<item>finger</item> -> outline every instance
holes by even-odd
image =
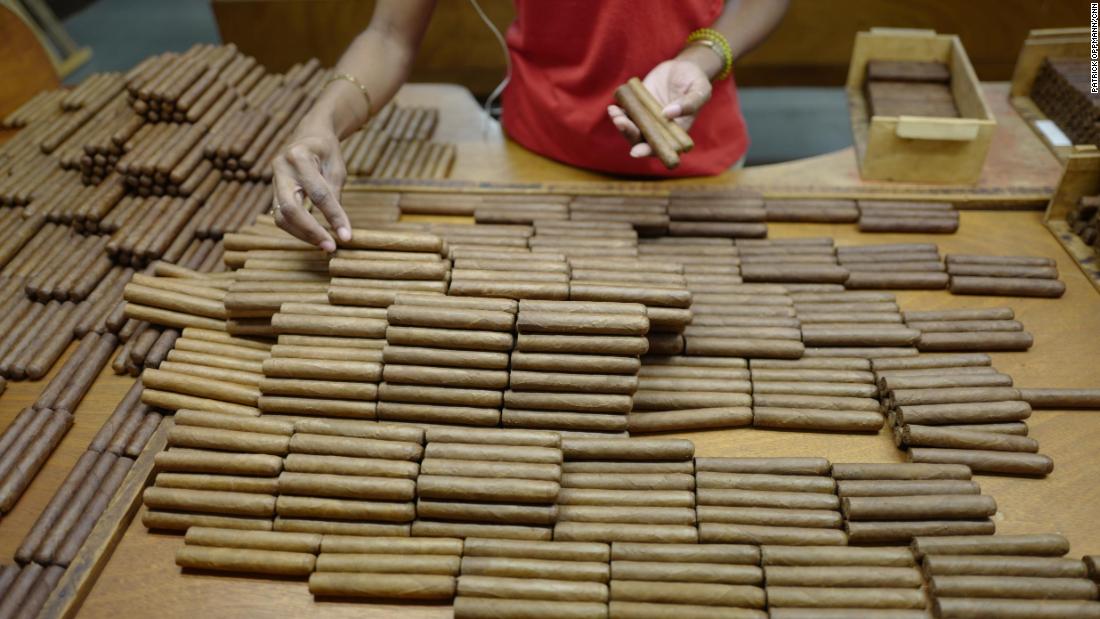
[[[608,111],[614,125],[627,140],[633,144],[641,141],[641,133],[633,121],[632,122],[622,109],[615,106],[609,106]]]
[[[697,114],[700,109],[710,98],[711,89],[708,83],[695,82],[686,93],[665,107],[663,112],[667,118],[674,119],[683,116],[691,116]]]
[[[346,169],[342,160],[338,156],[322,170],[322,174],[332,191],[338,208],[335,213],[327,211],[322,207],[322,211],[335,231],[338,238],[342,241],[347,241],[351,239],[351,224],[342,205],[342,191],[346,177]]]
[[[289,166],[283,161],[277,161],[274,166],[274,187],[273,216],[277,225],[291,234],[328,252],[335,251],[335,242],[313,216],[306,211],[302,202],[302,192]]]
[[[343,228],[345,237],[341,235],[341,240],[350,240],[350,226],[347,217],[339,203],[337,197],[329,183],[322,175],[318,167],[311,162],[304,163],[300,160],[290,160],[298,174],[298,180],[306,195],[315,206],[319,208],[338,235]]]

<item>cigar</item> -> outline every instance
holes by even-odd
[[[763,611],[741,608],[687,604],[650,603],[644,602],[611,601],[608,606],[609,617],[613,619],[660,619],[672,612],[675,616],[687,619],[716,619],[724,617],[750,619],[763,619],[769,615]]]
[[[109,471],[95,490],[92,498],[82,510],[79,517],[68,530],[53,556],[54,562],[59,565],[66,566],[71,564],[79,550],[92,531],[111,500],[129,472],[133,463],[132,459],[121,457],[114,461]]]
[[[508,369],[508,356],[507,352],[483,351],[465,351],[403,346],[398,346],[387,344],[382,353],[383,360],[388,364],[420,366],[438,366],[464,368],[497,370]]]
[[[1020,392],[1012,387],[956,387],[950,388],[892,389],[890,396],[892,403],[898,406],[978,402],[992,402],[1020,400]]]
[[[880,326],[861,325],[849,327],[828,325],[804,324],[802,328],[802,340],[808,346],[908,346],[916,343],[922,338],[922,334],[919,330],[897,326],[884,325]]]
[[[303,418],[292,421],[295,431],[299,433],[329,435],[341,437],[351,437],[420,444],[424,443],[424,431],[418,428],[376,423],[358,420],[320,419]]]
[[[255,406],[259,397],[259,390],[235,383],[209,379],[163,371],[150,368],[143,372],[142,379],[143,384],[149,389],[162,390],[193,397],[204,398],[248,406]]]
[[[1072,409],[1079,408],[1100,408],[1100,390],[1096,389],[1021,388],[1020,392],[1021,398],[1034,408]]]
[[[597,543],[533,541],[504,539],[492,539],[471,537],[466,540],[462,553],[466,557],[509,557],[513,558],[564,561],[595,562],[608,563],[610,555],[609,545]]]
[[[611,573],[614,580],[672,582],[712,583],[738,585],[761,585],[763,581],[762,569],[753,565],[739,565],[708,562],[695,563],[683,562],[617,560],[611,562]]]
[[[1042,617],[1091,617],[1100,616],[1100,604],[1092,601],[1070,600],[981,599],[961,598],[935,598],[933,602],[935,612],[941,617],[971,617],[984,616],[988,613],[993,616],[1009,618]]]
[[[290,440],[289,436],[211,427],[204,427],[181,425],[177,423],[168,433],[168,446],[176,447],[247,453],[256,453],[276,455],[286,455],[289,451]]]
[[[926,555],[923,560],[923,569],[928,576],[960,575],[975,576],[1006,576],[1075,579],[1087,577],[1086,565],[1083,561],[1066,558],[1018,556],[946,555]]]
[[[150,509],[167,510],[259,517],[273,517],[275,513],[276,496],[220,491],[154,487],[145,488],[143,495],[144,504]]]
[[[879,389],[874,384],[858,384],[826,382],[822,383],[812,382],[775,382],[761,381],[752,383],[754,394],[776,394],[832,396],[865,398],[878,396]]]
[[[1082,578],[1056,578],[1012,576],[958,575],[935,575],[929,578],[929,587],[931,592],[938,597],[1020,598],[1025,599],[1064,599],[1095,600],[1097,595],[1097,585],[1092,581]]]
[[[404,441],[383,440],[350,436],[334,436],[298,431],[290,439],[290,452],[320,455],[332,455],[352,457],[379,458],[396,460],[419,461],[425,450],[417,443]]]
[[[501,331],[511,331],[514,321],[514,316],[511,312],[470,309],[449,309],[443,312],[431,306],[409,305],[393,305],[388,309],[387,318],[390,325],[402,326]]]
[[[841,510],[849,521],[884,520],[977,519],[994,515],[997,509],[996,502],[990,496],[969,494],[875,497],[845,497],[841,499]]]
[[[666,168],[675,169],[679,164],[678,146],[682,146],[678,141],[674,142],[670,132],[666,127],[667,120],[656,117],[650,113],[635,91],[625,84],[616,89],[615,94],[616,103],[621,106],[630,118],[635,121],[646,142],[650,144],[655,154]]]
[[[265,413],[275,413],[293,415],[318,415],[330,417],[336,417],[360,419],[372,419],[376,417],[376,403],[372,401],[320,399],[310,398],[274,396],[264,395],[259,398],[259,408]]]
[[[914,557],[908,548],[829,546],[785,546],[769,545],[761,548],[761,564],[767,569],[771,566],[801,566],[824,567],[857,566],[902,567],[909,568],[915,565]]]
[[[15,438],[8,446],[5,460],[0,462],[0,513],[8,513],[32,481],[73,423],[72,415],[67,412],[46,409],[35,413],[34,418],[23,428],[19,436],[11,435]]]
[[[23,564],[31,561],[37,550],[74,501],[85,480],[101,456],[94,451],[87,451],[79,459],[40,515],[15,553],[16,560]],[[114,456],[109,456],[104,467],[114,460]],[[101,473],[107,470],[101,466]]]
[[[155,454],[155,467],[157,471],[163,471],[187,473],[198,473],[272,477],[276,476],[282,471],[283,460],[278,455],[230,453],[175,448]]]
[[[307,359],[285,358],[271,358],[263,361],[263,371],[265,376],[279,378],[291,378],[317,380],[346,381],[364,381],[371,382],[378,381],[381,377],[381,367],[379,363],[353,361],[344,361],[336,359]]]
[[[336,520],[302,519],[277,516],[273,524],[273,529],[277,531],[319,533],[323,535],[344,535],[367,536],[402,537],[407,538],[410,534],[411,525],[407,523],[367,522],[342,521]]]
[[[383,599],[447,600],[453,598],[456,588],[455,577],[447,575],[425,574],[393,574],[359,573],[315,572],[309,577],[309,590],[316,597],[357,597]]]
[[[763,568],[769,589],[774,586],[815,587],[845,587],[857,582],[863,587],[874,588],[919,588],[924,584],[921,572],[917,567],[871,566],[793,566],[774,565]]]
[[[816,493],[769,491],[751,491],[735,489],[700,489],[696,492],[699,505],[710,505],[734,507],[748,507],[794,509],[839,510],[839,502],[835,495]]]
[[[461,522],[444,522],[418,519],[412,523],[412,535],[418,537],[459,537],[468,538],[473,537],[499,539],[529,540],[536,541],[550,541],[554,531],[548,527]]]
[[[313,518],[343,520],[361,520],[403,523],[412,521],[415,516],[413,503],[372,501],[281,495],[276,498],[275,511],[280,517],[297,518]]]
[[[647,524],[687,524],[694,525],[696,521],[695,511],[690,508],[668,507],[636,507],[573,505],[560,506],[557,519],[560,522],[570,521]]]
[[[912,462],[935,463],[953,463],[965,465],[975,472],[1036,476],[1046,476],[1054,469],[1051,457],[1041,454],[970,449],[947,449],[915,447],[909,450],[909,457]]]
[[[355,499],[370,499],[394,501],[410,501],[415,498],[416,490],[415,482],[407,479],[386,478],[352,477],[344,475],[293,472],[284,470],[279,476],[278,489],[280,494]]]
[[[812,492],[832,494],[835,490],[835,483],[831,477],[812,475],[746,473],[736,473],[697,471],[696,476],[696,488],[730,488],[748,490],[763,490],[785,492]]]
[[[557,519],[558,508],[554,505],[522,505],[506,503],[473,503],[453,501],[435,501],[422,498],[417,500],[417,515],[421,518],[431,518],[452,521],[464,521],[490,523],[551,526]]]
[[[518,503],[553,503],[560,489],[559,482],[543,480],[522,480],[507,478],[485,478],[445,476],[421,474],[417,481],[417,492],[420,497],[430,499],[488,501]]]
[[[500,422],[501,411],[495,407],[454,406],[433,404],[389,402],[383,401],[378,404],[377,413],[380,420],[428,423],[458,423],[474,426],[498,426]]]
[[[665,604],[678,604],[722,607],[725,612],[730,608],[753,608],[762,609],[765,605],[765,597],[763,588],[747,585],[733,585],[709,583],[685,583],[615,580],[610,583],[611,598],[617,602],[635,602]]]
[[[323,535],[320,541],[321,552],[330,554],[347,553],[394,555],[431,555],[440,556],[445,555],[458,556],[463,553],[463,541],[459,539],[445,538],[365,537],[338,535]]]
[[[700,506],[696,508],[699,521],[735,524],[783,526],[813,528],[840,528],[842,521],[839,513],[831,510],[805,510],[727,507],[717,506]]]
[[[844,283],[847,288],[856,290],[879,289],[893,289],[897,290],[910,289],[942,289],[947,287],[950,278],[946,273],[938,272],[914,271],[901,271],[885,272],[858,270],[852,270]]]
[[[923,332],[917,344],[918,349],[922,351],[963,351],[972,350],[995,351],[1013,351],[1029,349],[1033,343],[1033,338],[1031,334],[1025,331],[997,331],[993,332]]]
[[[958,374],[957,369],[945,370],[938,373],[927,375],[885,375],[878,379],[879,387],[884,391],[891,391],[897,389],[933,389],[967,387],[1011,387],[1013,383],[1011,376],[995,372],[978,374]]]
[[[561,438],[559,434],[551,432],[512,430],[506,430],[492,433],[488,433],[478,430],[444,427],[428,429],[425,434],[427,442],[506,445],[519,446],[533,446],[553,448],[560,448]]]
[[[329,456],[310,454],[299,454],[291,453],[285,459],[285,470],[304,473],[323,473],[327,474],[415,479],[419,470],[418,464],[412,462],[371,458],[340,456]]]
[[[906,425],[916,424],[921,425],[972,424],[1021,421],[1030,417],[1031,407],[1021,399],[1012,401],[919,405],[897,407],[894,412],[899,424]]]
[[[377,393],[377,386],[372,383],[346,381],[342,382],[327,380],[302,380],[290,378],[265,378],[260,381],[259,388],[264,395],[285,396],[294,396],[306,398],[360,400],[372,401],[376,399]]]
[[[541,612],[545,608],[546,616],[568,616],[572,617],[605,616],[608,593],[607,586],[601,583],[464,575],[458,581],[458,599],[475,603],[473,609],[460,605],[455,610],[456,616],[506,616],[498,613],[506,612],[510,605],[520,605],[519,600],[524,600],[522,610],[530,615],[533,603]],[[562,602],[571,613],[574,608],[585,613],[563,615]],[[586,602],[595,602],[598,604],[582,604]]]
[[[331,553],[322,552],[317,558],[316,572],[321,573],[362,573],[435,574],[458,576],[461,560],[458,555],[413,554],[412,555],[392,554]]]
[[[895,440],[899,445],[963,449],[976,449],[1011,452],[1023,452],[1038,453],[1038,441],[1030,438],[999,433],[945,429],[941,427],[913,425],[906,425],[895,431]]]
[[[945,259],[946,263],[959,264],[1013,265],[1020,266],[1056,266],[1055,261],[1051,258],[1035,256],[998,256],[978,255],[948,254]]]
[[[901,522],[873,522],[845,521],[845,528],[849,542],[853,544],[886,544],[909,543],[914,537],[927,536],[982,535],[991,536],[996,532],[994,522],[988,518],[979,520],[928,520]]]
[[[410,365],[386,364],[383,375],[386,382],[404,384],[453,387],[473,389],[503,389],[508,386],[509,373],[503,370],[466,369],[452,368],[440,368]]]
[[[662,365],[651,362],[652,357],[647,357],[638,371],[643,380],[658,379],[701,379],[711,381],[748,381],[752,375],[745,367],[711,367],[694,365]],[[733,359],[730,361],[745,361]],[[665,381],[670,383],[678,381]]]
[[[834,463],[832,469],[832,477],[837,480],[880,480],[970,480],[970,472],[965,466],[949,464],[923,464],[901,463],[894,464],[878,463]]]
[[[767,591],[769,604],[779,607],[833,608],[922,609],[926,607],[927,602],[924,592],[919,589],[893,587],[889,588],[824,587],[804,586],[768,586]]]
[[[665,432],[748,426],[752,424],[753,412],[751,407],[734,407],[702,408],[667,411],[633,411],[628,416],[628,428],[630,432],[637,433]]]
[[[208,570],[265,574],[281,576],[305,576],[313,574],[316,558],[311,552],[293,552],[261,549],[186,545],[176,549],[176,564],[184,568]]]
[[[949,288],[952,294],[969,294],[1006,296],[1061,297],[1065,290],[1065,283],[1055,279],[1039,279],[1027,277],[991,277],[952,275]]]
[[[843,531],[829,528],[759,525],[719,522],[699,522],[699,540],[704,543],[716,542],[742,544],[817,545],[846,545],[847,537]]]
[[[249,477],[241,476],[180,473],[163,472],[156,475],[156,483],[157,487],[208,490],[217,490],[263,494],[276,494],[278,485],[276,479],[272,478]]]

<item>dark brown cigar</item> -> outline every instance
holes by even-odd
[[[1020,392],[1022,399],[1035,408],[1066,409],[1073,409],[1077,408],[1088,409],[1100,408],[1100,389],[1089,389],[1021,388]]]

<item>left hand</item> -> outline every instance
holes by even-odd
[[[697,63],[681,58],[675,58],[658,64],[644,79],[643,83],[663,107],[663,113],[686,130],[690,129],[699,110],[710,98],[712,90],[710,78]],[[650,145],[644,142],[639,130],[623,109],[615,105],[610,105],[607,112],[615,126],[633,146],[630,151],[631,157],[640,158],[650,156],[654,154]]]

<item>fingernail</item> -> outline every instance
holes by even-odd
[[[640,145],[637,145],[630,150],[630,156],[634,158],[640,158],[642,149],[641,149]]]
[[[327,239],[321,242],[320,247],[323,251],[328,252],[334,252],[336,248],[334,243],[331,239]]]
[[[672,117],[679,116],[682,111],[682,107],[678,104],[671,104],[664,109],[664,113],[666,117]]]
[[[351,238],[351,232],[349,228],[345,227],[341,227],[337,229],[337,234],[340,240],[345,241],[349,241]]]

